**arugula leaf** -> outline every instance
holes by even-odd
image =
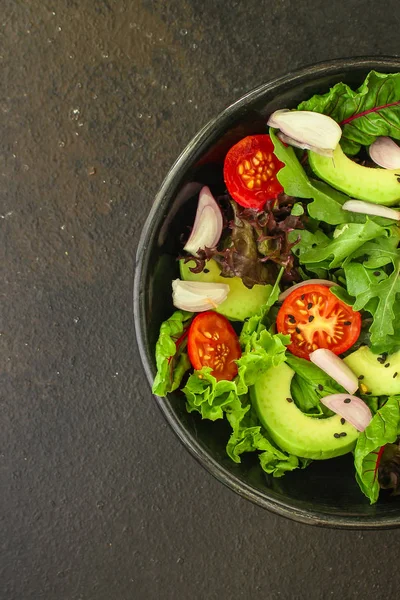
[[[353,309],[357,311],[364,309],[369,311],[373,317],[373,322],[370,328],[370,338],[372,346],[391,353],[400,343],[398,317],[400,309],[398,297],[400,293],[400,251],[391,249],[388,240],[381,245],[378,241],[374,244],[371,258],[362,264],[352,261],[344,266],[348,293],[355,298]],[[389,257],[393,266],[393,272],[387,276],[384,271],[376,271],[370,268],[366,268],[365,264],[382,266],[382,262],[386,263]],[[382,247],[382,256],[379,255],[379,247]]]
[[[329,259],[329,268],[333,268],[338,267],[348,261],[353,253],[358,250],[367,242],[376,238],[387,234],[386,228],[379,225],[372,221],[367,219],[365,223],[348,223],[336,228],[332,239],[321,231],[317,231],[314,235],[310,232],[296,232],[301,235],[301,239],[298,245],[298,253],[299,259],[301,264],[314,263],[320,263]]]
[[[283,187],[286,194],[300,198],[315,200],[307,206],[308,213],[313,219],[321,220],[333,225],[350,222],[365,222],[365,216],[343,211],[342,206],[349,198],[349,197],[334,189],[324,182],[319,181],[309,178],[300,163],[293,148],[289,146],[287,147],[281,142],[272,128],[270,128],[269,133],[274,146],[274,154],[286,165],[277,173],[277,178]]]
[[[355,92],[345,83],[339,83],[332,87],[329,92],[323,95],[316,95],[299,105],[297,109],[317,112],[329,115],[336,121],[343,126],[343,133],[340,143],[345,153],[353,155],[359,152],[361,146],[370,146],[378,136],[387,136],[400,141],[400,73],[388,74],[371,71],[361,86]]]
[[[384,406],[378,410],[370,423],[358,438],[354,453],[354,462],[356,470],[356,479],[362,491],[370,500],[371,504],[375,503],[378,499],[380,486],[379,487],[378,474],[379,463],[381,456],[380,449],[387,444],[395,442],[397,438],[397,434],[400,420],[400,396],[391,396]]]
[[[345,393],[345,390],[323,371],[318,367],[309,361],[295,356],[289,353],[286,358],[286,362],[295,372],[292,382],[292,396],[295,402],[301,411],[312,416],[323,416],[325,413],[321,406],[320,399],[330,394]]]
[[[158,340],[156,344],[156,357],[157,373],[153,383],[152,392],[159,396],[164,396],[168,393],[176,390],[179,386],[185,373],[191,366],[185,349],[187,344],[186,335],[192,315],[192,313],[181,311],[175,311],[171,317],[162,323]]]

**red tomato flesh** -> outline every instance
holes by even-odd
[[[199,370],[203,367],[207,366],[212,368],[212,375],[218,380],[232,380],[236,375],[238,371],[235,361],[241,357],[241,350],[238,338],[232,326],[226,318],[213,311],[208,311],[199,314],[194,318],[190,326],[188,336],[188,353],[190,361],[194,369]]]
[[[274,154],[274,148],[270,136],[265,135],[254,135],[246,137],[233,146],[226,155],[224,165],[224,179],[229,193],[235,201],[243,207],[261,210],[267,201],[275,200],[284,189],[276,178],[276,174],[284,165]]]
[[[349,349],[358,339],[361,328],[361,318],[360,313],[355,311],[334,295],[328,287],[318,284],[309,284],[294,290],[284,301],[278,313],[277,320],[277,329],[279,333],[291,335],[291,342],[288,348],[294,355],[308,359],[310,353],[319,348],[325,348],[331,350],[334,354],[339,355]]]

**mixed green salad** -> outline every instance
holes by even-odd
[[[232,429],[226,448],[228,456],[238,464],[243,453],[256,452],[263,470],[277,478],[297,468],[305,468],[314,460],[325,460],[353,452],[356,479],[363,493],[375,504],[382,488],[388,496],[400,496],[400,230],[400,98],[400,74],[384,74],[372,71],[357,91],[340,82],[324,94],[314,96],[294,109],[277,110],[270,116],[264,130],[238,141],[226,154],[221,170],[226,188],[223,194],[206,186],[199,191],[195,223],[183,241],[179,260],[180,278],[171,282],[175,312],[162,324],[156,350],[157,372],[152,391],[160,397],[179,389],[188,411],[210,420],[227,419]]]

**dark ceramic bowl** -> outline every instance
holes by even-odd
[[[262,85],[238,100],[205,126],[191,141],[172,167],[160,189],[144,227],[137,253],[134,299],[134,313],[138,345],[148,380],[152,384],[155,373],[154,350],[161,322],[170,316],[173,310],[171,299],[171,280],[178,276],[177,256],[181,250],[179,239],[187,224],[192,223],[197,202],[196,193],[202,185],[208,184],[215,193],[223,189],[221,162],[230,146],[246,135],[265,131],[266,117],[277,108],[292,107],[314,94],[325,92],[336,82],[343,81],[353,86],[359,85],[371,69],[386,72],[400,72],[400,58],[355,58],[316,64]],[[187,414],[182,394],[172,392],[167,399],[155,397],[158,405],[177,436],[198,461],[218,479],[237,493],[261,506],[281,515],[305,523],[346,528],[387,528],[400,526],[400,500],[386,498],[371,507],[355,482],[351,455],[328,461],[314,462],[304,471],[299,470],[277,479],[265,475],[254,455],[245,456],[238,466],[228,458],[225,451],[229,430],[225,422],[202,421],[196,414]]]

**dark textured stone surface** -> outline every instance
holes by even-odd
[[[0,23],[1,95],[0,217],[4,274],[1,338],[1,524],[0,598],[6,600],[88,600],[256,598],[394,598],[398,592],[398,561],[400,531],[359,533],[314,529],[278,518],[240,499],[206,474],[177,442],[154,405],[135,350],[131,310],[132,276],[135,246],[151,200],[170,164],[200,126],[248,88],[303,64],[346,55],[393,54],[399,51],[400,6],[397,0],[380,3],[362,0],[340,2],[279,0],[273,2],[205,1],[29,0],[2,0]]]

